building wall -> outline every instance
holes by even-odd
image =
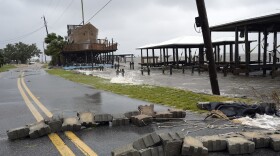
[[[97,43],[98,33],[98,29],[91,24],[89,23],[85,25],[77,28],[73,30],[71,34],[69,36],[69,42],[72,43]]]

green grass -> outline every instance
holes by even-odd
[[[16,66],[8,64],[5,65],[0,68],[0,72],[10,71],[8,70],[12,69],[17,67]]]
[[[52,69],[47,71],[48,73],[59,76],[71,81],[75,82],[89,85],[97,89],[108,91],[118,94],[145,101],[158,104],[169,106],[186,110],[190,110],[200,112],[204,112],[196,107],[197,102],[204,101],[215,101],[215,102],[232,100],[237,101],[241,101],[245,102],[244,99],[231,98],[227,97],[210,95],[196,93],[189,91],[165,87],[146,85],[140,85],[118,84],[110,83],[109,80],[93,76],[88,76],[74,73],[74,72],[62,70],[63,69]],[[248,100],[245,101],[248,102]]]
[[[48,68],[48,64],[46,63],[45,62],[42,66],[42,68]]]

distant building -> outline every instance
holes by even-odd
[[[98,29],[90,23],[88,23],[84,25],[67,25],[67,29],[68,37],[67,35],[68,44],[64,46],[63,50],[61,53],[64,59],[63,63],[64,67],[65,65],[88,64],[90,63],[93,67],[93,64],[112,64],[114,63],[113,54],[117,49],[117,43],[113,41],[113,39],[109,41],[107,38],[103,39],[98,39]]]
[[[90,43],[97,43],[98,31],[98,29],[94,26],[92,24],[88,23],[88,24],[82,26],[78,25],[78,26],[69,25],[67,26],[68,30],[68,42],[71,43]]]

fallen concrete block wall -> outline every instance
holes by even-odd
[[[162,133],[158,134],[154,132],[144,136],[133,142],[123,147],[112,150],[112,156],[129,156],[133,155],[138,156],[138,155],[145,156],[176,156],[183,155],[202,156],[206,156],[211,153],[218,152],[226,152],[230,155],[237,155],[250,154],[254,153],[255,149],[260,148],[269,148],[277,152],[280,151],[280,134],[277,135],[278,131],[271,131],[269,132],[265,131],[259,132],[251,132],[229,133],[216,135],[204,136],[185,136],[182,132],[178,132]],[[261,140],[264,141],[261,144]]]
[[[125,126],[131,123],[135,125],[140,127],[142,126],[146,126],[154,122],[163,121],[167,121],[173,118],[185,118],[186,112],[182,110],[175,109],[171,109],[167,111],[158,112],[158,113],[154,111],[154,106],[152,103],[151,105],[139,106],[139,111],[134,111],[126,112],[123,114],[117,114],[113,115],[109,114],[95,114],[92,112],[78,112],[76,116],[73,116],[73,114],[62,117],[64,115],[45,119],[42,121],[31,124],[30,125],[13,129],[7,131],[7,133],[9,140],[13,140],[25,138],[29,137],[32,138],[36,138],[47,135],[53,133],[64,131],[78,131],[84,128],[92,127],[96,127],[104,125],[119,126]]]

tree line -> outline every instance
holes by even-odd
[[[35,56],[39,57],[39,56],[41,52],[36,45],[37,44],[31,44],[31,45],[20,42],[19,43],[11,44],[7,44],[5,48],[1,49],[0,50],[0,67],[4,65],[5,64],[13,62],[18,63],[27,63],[27,61],[31,58]]]

